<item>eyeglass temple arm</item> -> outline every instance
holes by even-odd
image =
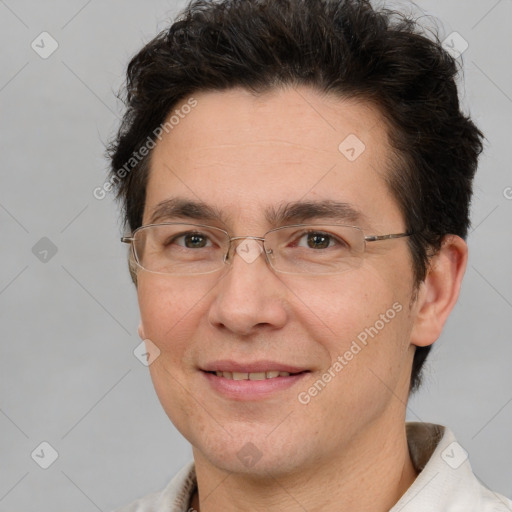
[[[120,239],[122,243],[131,243],[135,240],[133,239],[135,238],[131,237],[124,236]]]

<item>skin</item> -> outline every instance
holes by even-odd
[[[467,245],[457,236],[447,236],[416,296],[407,238],[368,244],[361,267],[333,276],[297,276],[275,273],[261,256],[250,264],[235,253],[231,264],[219,272],[201,276],[165,276],[139,270],[137,291],[141,315],[140,336],[155,343],[161,354],[149,367],[159,400],[173,423],[193,447],[199,490],[190,505],[200,511],[253,511],[314,510],[388,511],[418,476],[409,457],[405,431],[405,417],[414,347],[432,344],[437,338],[457,298],[467,259]],[[219,208],[228,222],[205,220],[236,235],[261,236],[272,227],[265,218],[264,209],[291,201],[318,201],[328,199],[347,202],[365,214],[359,225],[368,234],[400,233],[406,228],[403,217],[383,178],[391,156],[385,124],[379,112],[369,104],[323,95],[307,87],[279,89],[256,96],[242,89],[194,94],[198,104],[153,150],[144,216],[146,225],[159,202],[175,197],[208,203]],[[298,384],[262,400],[242,401],[229,399],[213,390],[199,368],[219,358],[244,362],[271,359],[311,370]],[[296,397],[317,381],[367,326],[371,326],[397,302],[404,308],[305,406]],[[349,134],[355,134],[367,147],[355,161],[349,161],[337,148]],[[239,459],[237,453],[250,441],[262,457],[250,468]]]

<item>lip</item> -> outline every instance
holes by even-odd
[[[263,380],[233,380],[223,377],[219,377],[215,374],[201,371],[210,388],[215,392],[225,398],[238,401],[249,401],[260,400],[278,395],[278,393],[289,389],[303,379],[310,372],[306,372],[284,376],[280,376]]]
[[[269,371],[278,371],[292,373],[299,373],[308,371],[308,369],[304,367],[299,367],[268,360],[262,360],[246,363],[242,363],[230,360],[218,360],[206,364],[200,368],[205,372],[225,371],[226,372],[240,372],[251,373]]]
[[[261,400],[277,394],[290,388],[301,380],[310,372],[307,368],[269,360],[260,360],[245,363],[228,359],[222,359],[215,361],[211,361],[200,368],[201,372],[209,386],[214,392],[225,398],[238,401]],[[288,377],[281,376],[263,380],[232,380],[225,377],[218,377],[214,372],[233,372],[250,373],[274,371],[291,373]]]
[[[304,368],[276,362],[262,360],[249,363],[242,363],[229,360],[220,360],[206,364],[200,370],[211,390],[225,398],[238,401],[249,401],[260,400],[275,396],[293,386],[303,379],[311,371]],[[269,371],[289,372],[290,376],[280,376],[263,380],[233,380],[211,373],[218,371],[251,373]]]

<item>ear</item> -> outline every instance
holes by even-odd
[[[440,250],[431,258],[431,264],[424,282],[420,286],[414,310],[416,314],[411,335],[411,344],[417,346],[427,346],[432,344],[438,339],[447,320],[458,298],[462,280],[467,265],[468,251],[467,245],[463,239],[455,235],[446,235],[443,240]]]
[[[146,339],[143,326],[142,321],[139,323],[138,330],[138,334],[141,340],[145,340]]]

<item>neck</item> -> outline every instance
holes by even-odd
[[[255,479],[250,476],[227,472],[214,467],[199,454],[195,453],[196,469],[199,491],[191,500],[191,507],[198,512],[227,512],[245,510],[249,502],[251,511],[265,511],[302,510],[317,511],[329,509],[338,510],[388,512],[418,476],[409,455],[404,422],[393,431],[379,423],[367,429],[365,433],[350,441],[349,446],[344,447],[341,454],[329,454],[329,460],[319,461],[313,466],[293,474],[277,475],[268,474],[268,479]]]

